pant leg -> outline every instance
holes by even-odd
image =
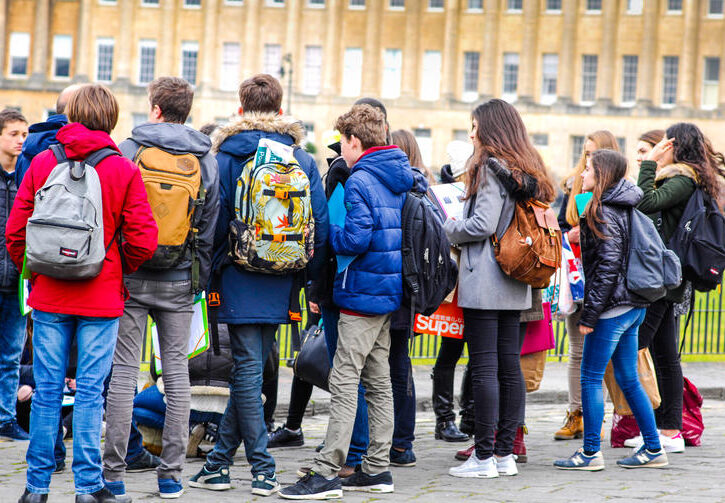
[[[134,421],[145,426],[160,430],[163,430],[166,416],[166,404],[164,400],[164,395],[159,391],[158,386],[154,385],[145,389],[135,397],[133,404],[133,417]]]
[[[66,457],[66,448],[63,439],[64,435],[63,430],[63,423],[61,419],[58,425],[58,430],[54,450],[54,454],[56,466],[65,461]]]
[[[16,420],[16,403],[21,356],[25,337],[25,330],[26,318],[21,314],[17,294],[11,293],[0,293],[0,348],[3,348],[0,352],[0,392],[0,425],[10,421]]]
[[[292,430],[296,430],[301,427],[305,411],[311,397],[313,389],[313,385],[302,380],[295,376],[292,382],[290,396],[290,401],[287,418],[285,426]]]
[[[263,376],[262,394],[265,396],[264,409],[265,424],[273,424],[278,397],[279,371],[279,350],[276,341],[275,341],[270,352],[270,354],[266,361]]]
[[[521,391],[523,398],[520,405],[521,405],[519,414],[520,420],[520,426],[525,425],[526,396],[527,395],[525,379],[524,381],[523,377],[523,371],[522,373],[522,382],[521,380],[522,391]],[[520,365],[520,359],[521,351],[527,330],[528,322],[521,322],[519,329],[519,347],[518,351],[519,359],[519,367]]]
[[[461,339],[455,339],[448,337],[441,337],[441,342],[439,352],[431,376],[433,380],[433,390],[432,397],[433,409],[438,423],[449,421],[454,421],[456,416],[454,410],[454,380],[456,365],[463,351],[465,342]]]
[[[572,412],[582,409],[581,372],[581,366],[584,341],[584,337],[579,331],[578,325],[582,313],[578,311],[566,317],[566,327],[569,344],[569,358],[567,368],[568,379],[569,383],[568,387],[569,397],[569,411]]]
[[[525,386],[520,366],[520,311],[500,311],[498,322],[497,356],[498,360],[499,410],[498,430],[496,436],[494,452],[497,456],[503,457],[513,453],[513,445],[517,430],[521,423],[521,419],[525,410]]]
[[[659,328],[650,345],[650,349],[655,367],[661,398],[661,404],[655,412],[658,428],[665,429],[682,430],[683,392],[683,376],[680,359],[679,348],[679,332],[674,314],[674,308],[672,302],[667,302],[664,310]]]
[[[393,447],[404,449],[412,449],[415,438],[416,402],[415,387],[411,360],[409,354],[409,336],[408,331],[391,331],[391,341],[389,358],[390,374],[392,385],[394,417]]]
[[[132,462],[142,455],[144,451],[142,434],[138,430],[136,422],[132,416],[131,428],[128,442],[126,458],[125,459],[126,465]]]

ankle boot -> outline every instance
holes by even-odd
[[[529,433],[526,425],[518,427],[517,431],[513,446],[513,453],[516,457],[516,463],[527,463],[527,453],[525,443],[524,435]]]
[[[104,488],[94,493],[90,494],[76,494],[75,499],[75,503],[114,503],[117,501],[115,497],[108,488],[104,487]]]
[[[466,366],[461,387],[461,392],[460,405],[461,409],[460,413],[461,417],[459,430],[466,435],[473,436],[475,431],[475,412],[472,388],[472,378],[469,364]]]
[[[448,422],[455,420],[455,413],[453,409],[454,404],[453,399],[453,391],[455,368],[438,368],[434,367],[431,377],[433,381],[432,396],[433,409],[436,417],[437,424]]]
[[[448,442],[464,442],[469,440],[469,436],[461,432],[456,426],[455,421],[444,421],[436,424],[435,433],[435,438],[438,440],[442,440]]]
[[[21,497],[18,501],[18,503],[46,503],[48,498],[48,494],[39,494],[30,492],[26,489]]]

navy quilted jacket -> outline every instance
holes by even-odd
[[[395,145],[368,149],[352,168],[350,176],[345,186],[345,202],[347,213],[344,228],[330,225],[330,244],[337,255],[358,255],[346,270],[336,275],[334,287],[334,302],[339,308],[374,315],[390,313],[400,308],[403,291],[401,246],[402,242],[401,215],[407,192],[413,187],[413,173],[405,154]]]

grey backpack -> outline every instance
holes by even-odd
[[[45,183],[35,194],[33,212],[26,226],[26,265],[31,272],[66,280],[86,280],[97,276],[101,272],[107,249],[104,244],[102,189],[95,167],[104,159],[112,155],[120,155],[112,148],[102,148],[81,162],[68,159],[62,146],[57,144],[50,147],[57,160],[57,166],[52,170]]]
[[[628,259],[627,278],[627,287],[629,291],[634,293],[650,302],[653,302],[665,296],[668,290],[678,287],[682,280],[682,275],[680,261],[676,254],[665,246],[652,220],[639,210],[632,208],[630,216],[630,247]]]

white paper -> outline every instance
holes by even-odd
[[[463,220],[464,203],[463,198],[465,194],[465,188],[463,182],[455,182],[457,183],[435,185],[430,187],[439,205],[447,218],[452,218],[458,220]]]

